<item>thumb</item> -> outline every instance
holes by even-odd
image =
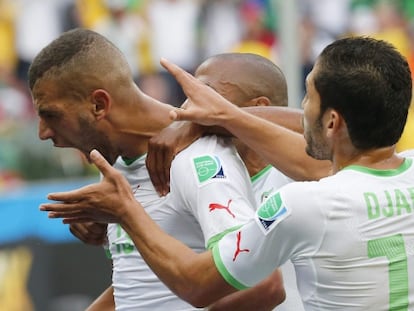
[[[189,121],[193,121],[194,119],[193,115],[192,115],[191,111],[185,110],[182,108],[175,108],[169,112],[169,116],[171,120],[176,121],[185,121],[185,120]]]
[[[113,168],[102,155],[100,152],[95,149],[93,149],[90,153],[90,158],[93,163],[99,170],[104,176],[106,176],[110,174]]]

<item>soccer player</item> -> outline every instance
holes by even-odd
[[[164,197],[158,196],[150,181],[145,163],[148,139],[172,122],[169,117],[171,106],[160,102],[142,93],[133,81],[129,66],[118,49],[104,37],[92,31],[84,29],[76,29],[63,34],[43,49],[34,60],[29,71],[29,82],[35,107],[39,115],[39,137],[43,140],[51,139],[56,147],[68,147],[77,148],[89,158],[89,152],[96,147],[105,157],[129,182],[129,189],[141,203],[154,221],[167,232],[184,243],[197,253],[211,247],[228,231],[235,230],[253,216],[255,204],[247,170],[229,139],[212,136],[200,138],[177,157],[171,170],[171,193]],[[107,228],[108,248],[113,264],[112,285],[92,304],[88,310],[147,310],[195,310],[196,308],[179,298],[165,286],[149,268],[126,232],[116,223],[110,223]],[[283,283],[276,269],[269,279],[254,289],[236,297],[231,308],[245,307],[271,309],[284,299]],[[97,224],[91,224],[96,232],[105,228]]]
[[[288,100],[286,81],[282,72],[276,65],[269,60],[261,56],[247,53],[226,53],[213,56],[203,62],[195,72],[195,77],[222,95],[228,100],[239,107],[252,107],[287,106]],[[266,199],[270,192],[292,181],[289,177],[270,165],[255,152],[236,139],[234,140],[237,150],[245,164],[251,178],[255,200],[257,207]],[[168,167],[170,163],[165,163],[161,158],[156,158],[158,154],[167,151],[171,152],[177,148],[181,132],[185,129],[181,126],[180,130],[167,128],[150,140],[150,146],[147,161],[157,165],[161,168]],[[286,294],[286,299],[282,304],[277,306],[275,310],[293,310],[297,311],[304,310],[298,293],[295,274],[291,262],[287,261],[281,268]],[[284,120],[285,124],[291,123],[290,128],[301,131],[300,120],[301,113],[293,110],[291,120]],[[185,124],[188,128],[183,132],[191,134],[189,140],[192,140],[196,129],[190,124]],[[223,299],[214,306],[220,305],[225,310],[226,299]],[[163,157],[171,158],[171,154],[167,154]],[[178,137],[174,132],[179,130]],[[151,165],[149,165],[150,172],[151,176]],[[155,158],[151,159],[152,154]],[[153,173],[157,172],[156,168]]]
[[[323,49],[306,81],[307,92],[303,101],[305,150],[313,157],[332,161],[333,175],[316,182],[295,182],[284,186],[269,197],[249,223],[223,237],[211,250],[198,254],[163,232],[148,216],[132,195],[125,180],[97,151],[91,151],[91,158],[104,175],[103,181],[71,192],[49,195],[49,198],[60,202],[42,205],[41,210],[50,211],[49,217],[63,217],[65,222],[116,219],[130,235],[146,261],[162,280],[180,296],[200,306],[206,305],[235,290],[254,285],[290,258],[295,266],[300,291],[306,310],[410,310],[414,308],[414,253],[411,249],[414,238],[413,194],[414,174],[413,159],[397,156],[395,146],[404,128],[412,93],[411,74],[406,60],[389,43],[365,37],[352,37],[337,40]],[[203,124],[223,126],[250,146],[264,149],[263,155],[268,156],[273,148],[270,143],[279,137],[279,127],[246,113],[175,65],[163,59],[162,64],[174,75],[183,87],[189,99],[183,110],[172,110],[171,118],[193,120]]]

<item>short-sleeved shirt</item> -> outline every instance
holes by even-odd
[[[287,184],[294,181],[285,175],[273,166],[269,165],[263,169],[251,178],[253,190],[258,207],[266,201],[270,194]],[[296,276],[293,263],[289,260],[279,267],[283,276],[283,283],[286,295],[284,302],[278,305],[274,310],[283,311],[300,311],[305,310],[303,306],[296,282]]]
[[[412,158],[406,158],[399,168],[391,170],[377,170],[355,165],[346,167],[334,175],[315,182],[290,183],[271,195],[258,210],[254,219],[240,229],[224,237],[213,249],[214,260],[219,271],[229,283],[238,288],[253,286],[277,267],[290,259],[295,266],[299,289],[306,310],[414,310],[414,167]]]
[[[285,175],[273,166],[268,165],[258,173],[251,177],[251,179],[253,190],[255,196],[255,200],[259,206],[267,199],[269,195],[283,186],[293,181],[292,179]]]
[[[166,232],[187,245],[197,252],[201,252],[213,244],[227,232],[238,228],[254,216],[255,205],[249,177],[246,169],[235,149],[228,140],[214,136],[202,137],[177,155],[172,163],[170,181],[170,193],[164,197],[158,196],[150,180],[145,164],[145,155],[128,165],[120,158],[113,166],[127,177],[136,198],[155,222]],[[196,310],[192,306],[180,299],[167,288],[147,266],[127,234],[118,224],[109,224],[108,229],[109,252],[113,262],[113,284],[116,310],[128,311],[145,310]]]

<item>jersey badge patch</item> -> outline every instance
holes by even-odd
[[[203,183],[209,180],[216,179],[226,179],[226,175],[225,175],[223,167],[220,160],[217,156],[207,155],[197,157],[193,158],[193,164],[199,183]]]
[[[261,194],[260,201],[262,204],[266,199],[267,201],[267,199],[273,191],[273,187],[271,188],[267,191],[265,191]]]
[[[263,203],[257,212],[257,218],[256,218],[260,225],[260,227],[266,235],[272,227],[273,227],[278,223],[290,215],[290,211],[284,206],[280,196],[280,193],[278,192],[267,199],[264,204]]]

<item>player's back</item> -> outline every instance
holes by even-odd
[[[282,191],[281,195],[286,206],[303,206],[297,209],[292,208],[292,219],[285,224],[301,228],[298,239],[307,237],[308,243],[295,242],[301,248],[295,251],[292,259],[300,282],[299,287],[306,306],[316,310],[348,309],[357,310],[414,310],[414,171],[412,159],[407,159],[399,169],[391,170],[374,170],[359,166],[349,166],[333,176],[314,182],[286,188],[286,192]],[[299,223],[305,216],[308,221]],[[298,218],[297,213],[303,213]]]
[[[259,208],[254,219],[235,232],[231,232],[221,239],[213,249],[213,255],[218,269],[223,277],[236,288],[252,287],[289,259],[294,265],[298,282],[298,286],[305,310],[414,310],[414,170],[413,159],[407,158],[399,168],[390,170],[377,170],[359,166],[349,166],[332,176],[322,179],[318,182],[306,182],[290,183],[271,195]]]

